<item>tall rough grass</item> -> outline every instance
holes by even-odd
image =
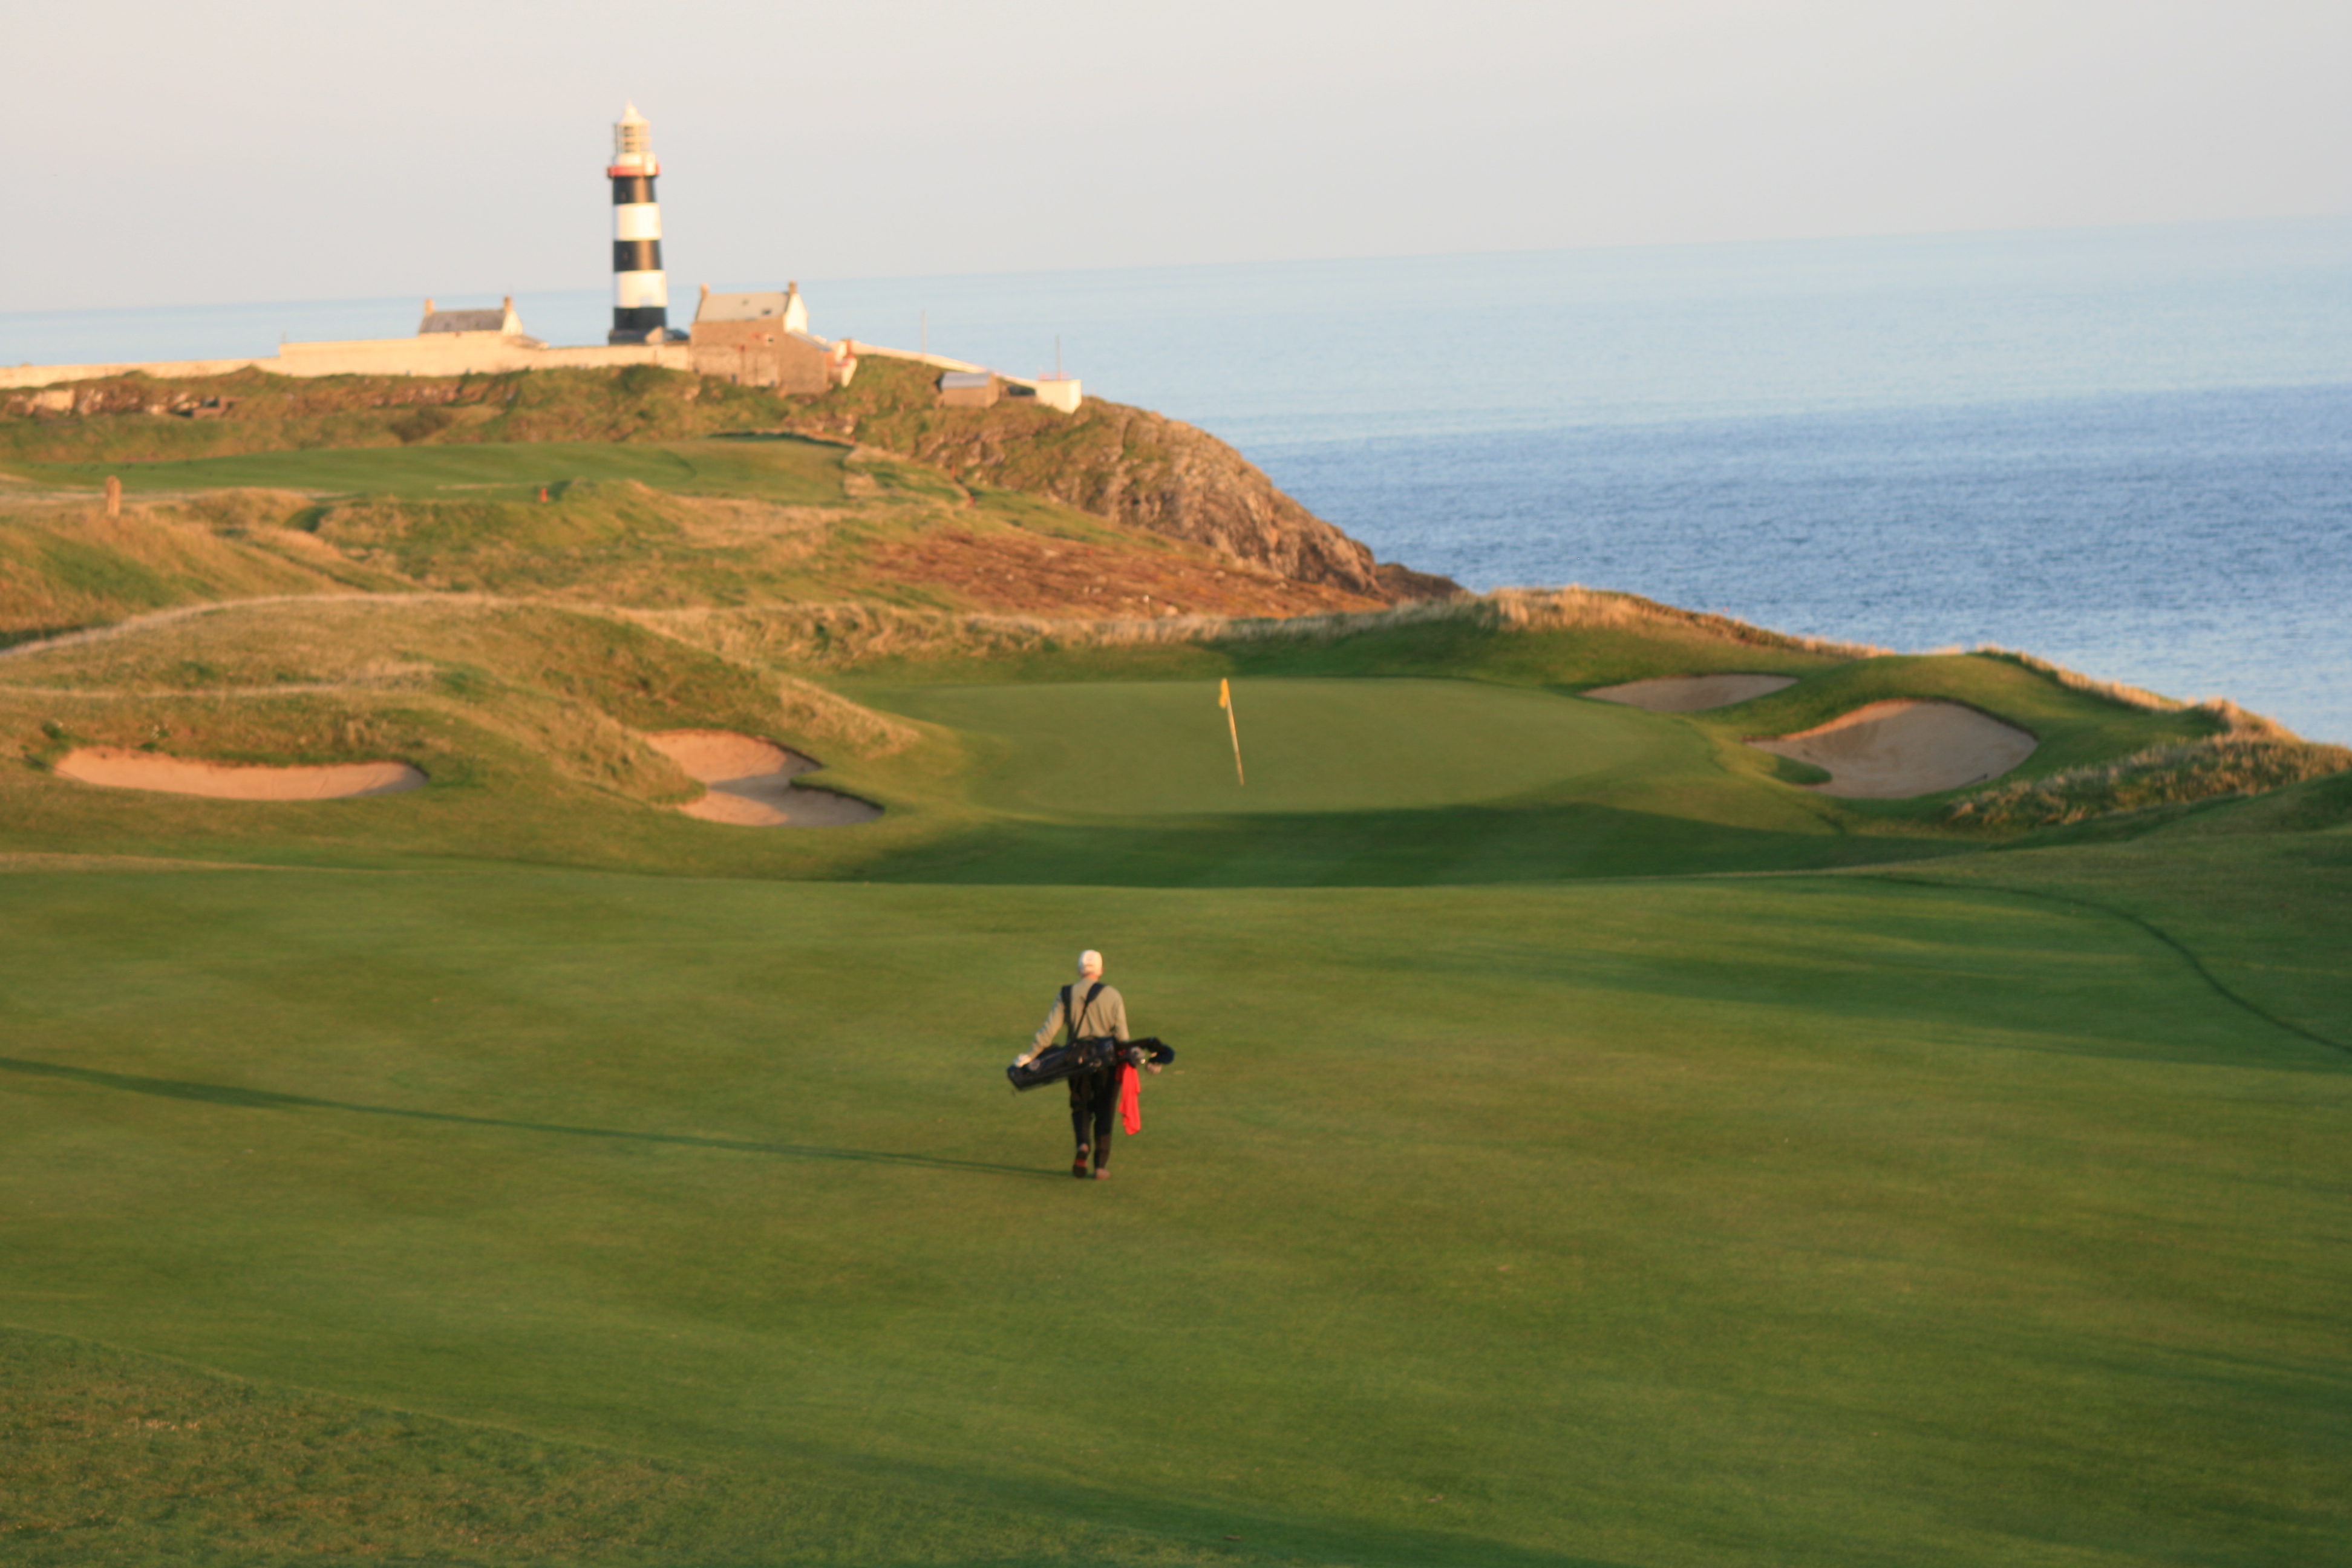
[[[2091,694],[2125,706],[2150,712],[2196,712],[2208,717],[2219,733],[2295,742],[2298,738],[2276,721],[2243,709],[2225,698],[2211,698],[2193,704],[2131,686],[2088,677],[2029,653],[1981,644],[1972,651],[1982,657],[1998,658],[2041,674],[2063,687]]]
[[[1955,801],[1944,810],[1947,822],[2001,833],[2055,826],[2155,807],[2260,794],[2304,781],[2352,770],[2352,748],[2301,742],[2269,721],[2222,702],[2198,705],[2249,722],[2246,728],[2146,750],[2113,763],[2084,767],[1988,789]]]
[[[813,683],[783,676],[777,683],[777,701],[788,725],[798,732],[817,739],[837,741],[861,757],[873,758],[893,755],[917,742],[920,735],[913,727],[891,716],[866,707]]]
[[[1411,602],[1382,610],[1276,617],[1174,616],[1151,618],[1074,619],[917,610],[866,603],[625,612],[639,623],[736,660],[821,668],[841,668],[877,660],[1015,656],[1055,649],[1190,646],[1275,641],[1328,641],[1431,623],[1461,623],[1500,631],[1659,626],[1692,630],[1754,647],[1799,650],[1849,659],[1874,657],[1886,651],[1869,646],[1778,633],[1726,616],[1685,611],[1635,595],[1571,586],[1557,590],[1500,589],[1480,595]]]

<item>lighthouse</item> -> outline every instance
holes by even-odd
[[[667,340],[667,283],[662,263],[660,214],[654,189],[660,164],[650,150],[649,126],[631,103],[614,127],[614,159],[608,170],[613,190],[614,297],[613,323],[608,343],[661,342]]]

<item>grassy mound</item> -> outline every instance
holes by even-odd
[[[2222,734],[2181,743],[2154,747],[2113,763],[2074,769],[1989,790],[1952,803],[1945,811],[1949,820],[2006,831],[2074,824],[2106,816],[2267,793],[2294,784],[2352,771],[2352,749],[2267,735]]]

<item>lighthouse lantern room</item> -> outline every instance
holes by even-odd
[[[662,262],[660,214],[654,188],[660,164],[651,151],[648,123],[630,103],[614,127],[614,157],[608,171],[613,191],[614,299],[613,326],[607,340],[613,343],[661,342],[671,339],[667,324],[667,282]]]

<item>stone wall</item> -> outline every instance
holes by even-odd
[[[348,374],[449,376],[538,369],[653,364],[683,371],[693,369],[688,347],[686,343],[599,345],[571,348],[531,347],[498,332],[436,333],[427,337],[284,344],[275,356],[241,359],[0,367],[0,388],[35,387],[139,373],[159,377],[218,376],[251,367],[288,376],[310,377]]]

